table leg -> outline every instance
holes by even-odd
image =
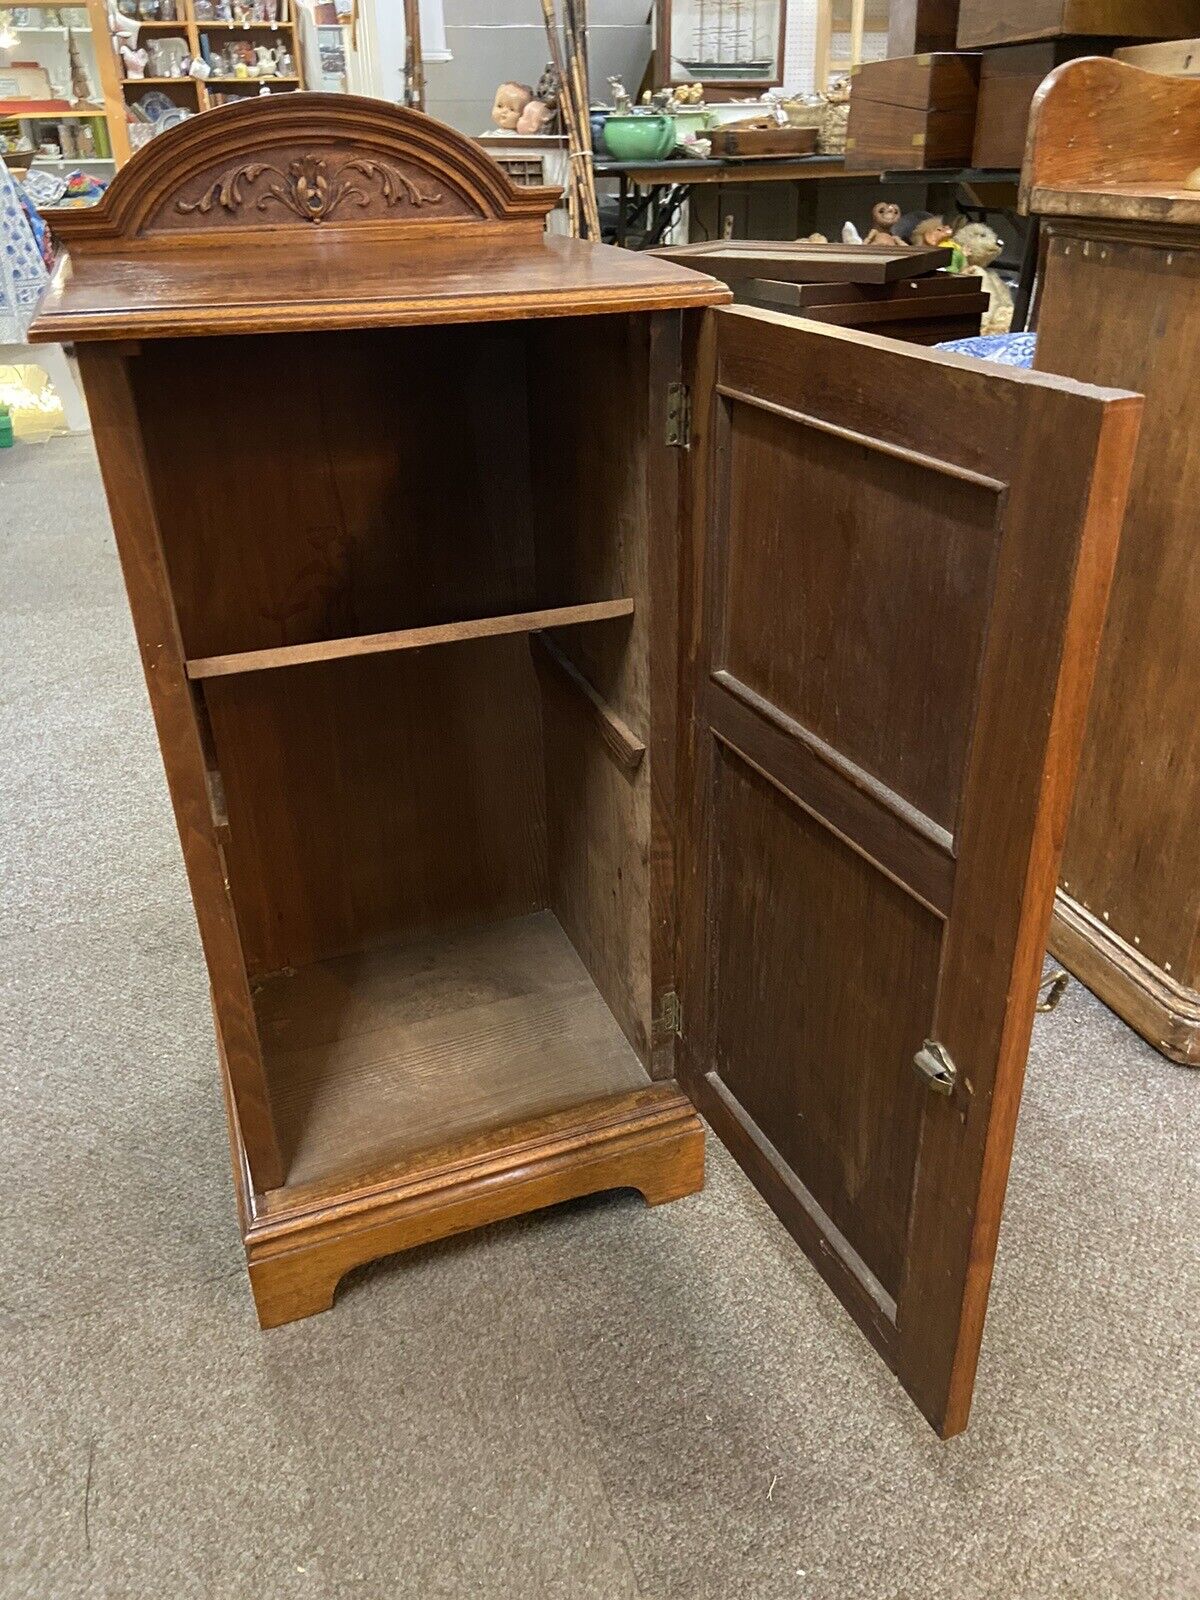
[[[1039,267],[1040,247],[1040,227],[1038,217],[1034,216],[1029,219],[1029,225],[1025,240],[1011,327],[1014,332],[1027,331],[1032,301]]]

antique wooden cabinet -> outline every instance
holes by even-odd
[[[1200,374],[1200,80],[1162,76],[1098,57],[1068,63],[1047,80],[1035,102],[1024,180],[1024,203],[1042,219],[1044,265],[1039,303],[1037,365],[1048,372],[1104,382],[1120,381],[1145,392],[1146,408],[1063,865],[1052,943],[1061,960],[1163,1053],[1180,1062],[1200,1065],[1200,556],[1196,525],[1200,491],[1200,443],[1195,424]]]
[[[937,1428],[951,1434],[966,1421],[1055,872],[1140,402],[1126,396],[739,308],[715,280],[659,260],[542,234],[552,192],[516,188],[476,145],[418,113],[354,98],[294,95],[222,110],[160,136],[122,170],[99,207],[60,219],[72,260],[52,286],[34,333],[78,344],[107,491],[210,972],[247,1259],[263,1324],[324,1310],[348,1268],[405,1247],[603,1187],[632,1186],[653,1204],[702,1184],[701,1108]]]

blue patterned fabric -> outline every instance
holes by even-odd
[[[1024,368],[1032,367],[1036,345],[1036,333],[1004,333],[992,335],[983,335],[944,342],[934,346],[939,350],[973,357],[977,359],[1003,365]]]
[[[0,159],[0,344],[22,343],[48,278],[48,273],[40,249],[25,212],[20,193],[4,162]]]

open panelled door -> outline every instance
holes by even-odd
[[[966,1426],[1059,856],[1140,414],[1141,399],[761,312],[732,308],[705,312],[693,370],[693,531],[684,565],[685,703],[681,757],[681,1078],[697,1104],[943,1437]]]

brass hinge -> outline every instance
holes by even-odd
[[[664,993],[661,998],[659,1017],[655,1031],[659,1039],[682,1034],[682,1010],[677,992],[673,990]]]
[[[935,1041],[927,1039],[913,1059],[913,1067],[935,1093],[948,1096],[952,1093],[958,1077],[957,1067],[943,1046]]]
[[[678,381],[668,385],[665,441],[668,446],[683,449],[690,448],[691,399],[690,392],[687,386]]]

